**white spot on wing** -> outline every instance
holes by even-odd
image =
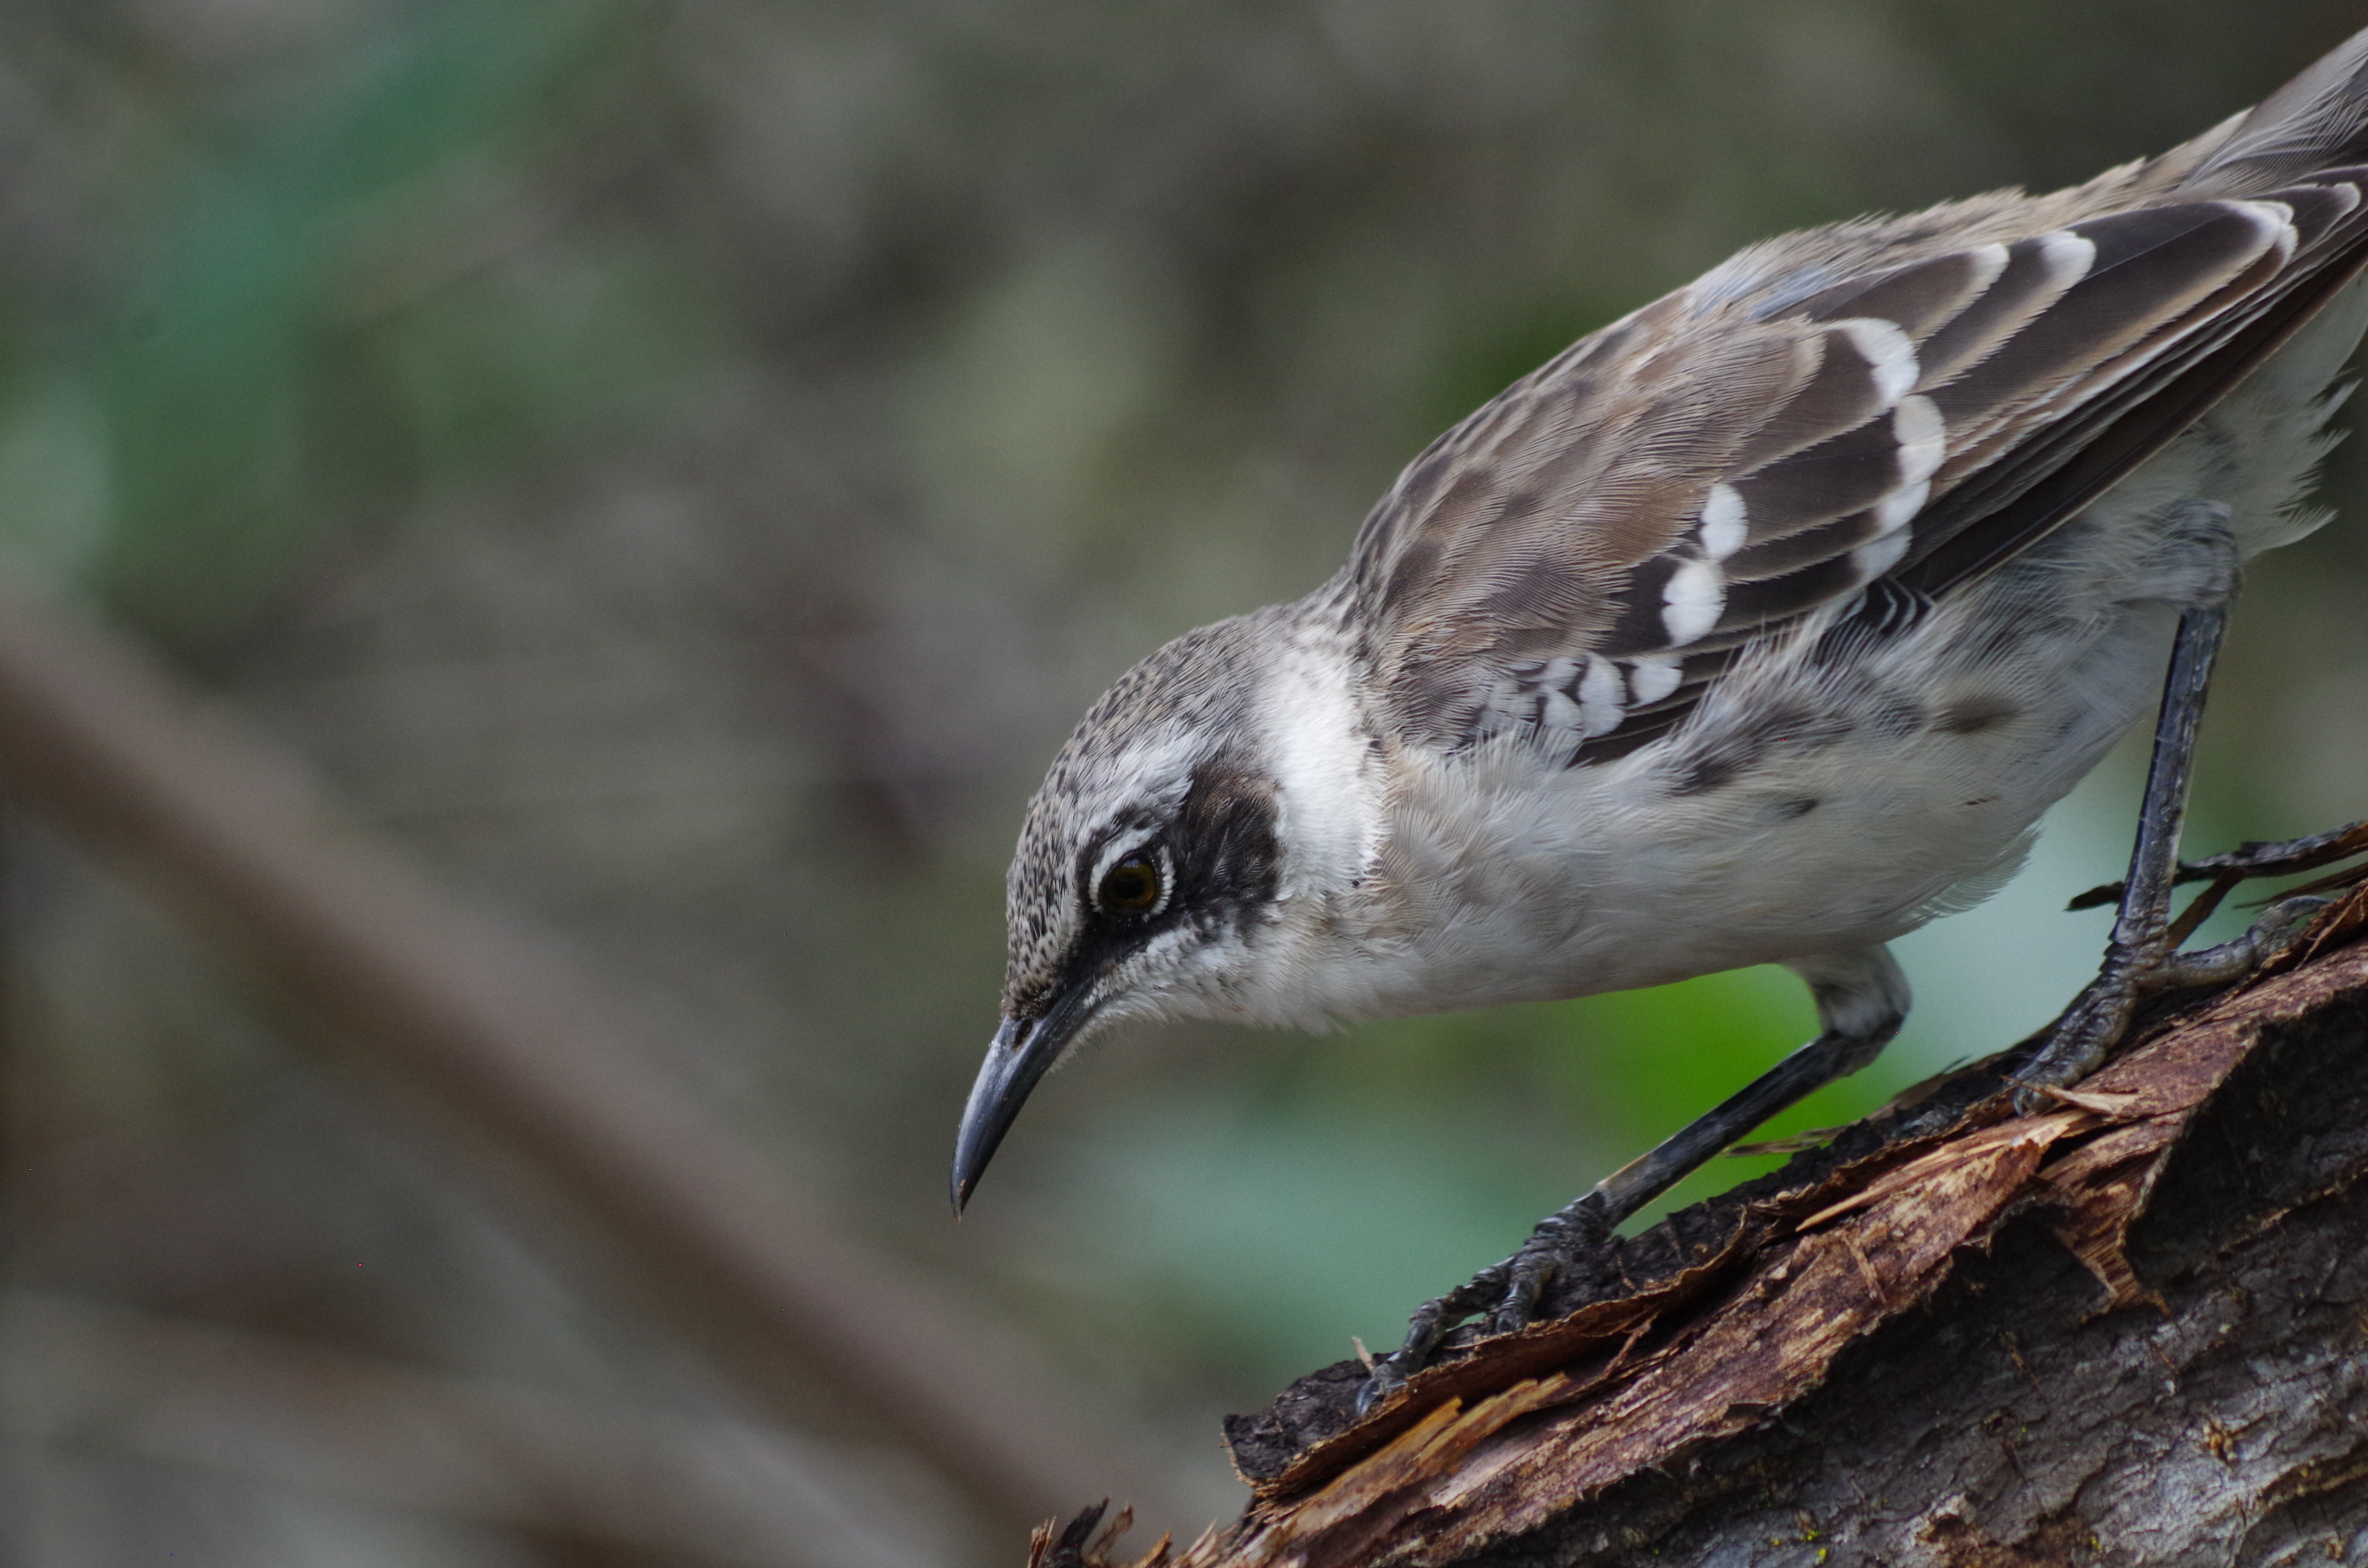
[[[1598,655],[1588,655],[1585,674],[1578,684],[1577,694],[1582,718],[1582,735],[1591,738],[1616,728],[1622,718],[1626,686],[1613,663]]]
[[[1874,508],[1878,529],[1884,534],[1900,533],[1901,538],[1907,537],[1900,530],[1922,507],[1930,494],[1930,482],[1920,481],[1917,483],[1891,492]]]
[[[2092,241],[2068,231],[2057,229],[2036,237],[2040,255],[2049,278],[2059,292],[2084,276],[2094,262],[2096,247]]]
[[[1640,655],[1628,661],[1630,668],[1629,683],[1633,701],[1640,706],[1656,702],[1676,690],[1682,678],[1681,661],[1673,654]]]
[[[2263,249],[2276,248],[2284,257],[2292,255],[2298,237],[2293,222],[2293,209],[2286,203],[2264,200],[2226,201],[2221,205],[2249,219],[2260,233]]]
[[[1870,367],[1871,376],[1884,404],[1890,406],[1914,388],[1920,373],[1913,344],[1897,324],[1873,317],[1856,317],[1835,323],[1836,328],[1845,334]]]
[[[2004,244],[1991,244],[1965,252],[1974,273],[1968,298],[1976,297],[1990,287],[2003,271],[2010,259],[2008,248]]]
[[[1539,720],[1541,728],[1586,734],[1585,715],[1579,704],[1559,687],[1548,687],[1542,689]]]
[[[1880,575],[1897,563],[1911,541],[1911,533],[1902,528],[1850,551],[1850,561],[1862,578],[1870,580]]]
[[[1712,561],[1723,561],[1743,547],[1748,538],[1745,502],[1734,486],[1721,482],[1712,486],[1703,505],[1699,531],[1704,551]]]
[[[1527,703],[1525,690],[1518,676],[1511,672],[1499,670],[1479,705],[1479,727],[1483,733],[1495,733],[1522,722]]]
[[[1714,627],[1725,603],[1724,576],[1715,562],[1698,559],[1686,561],[1675,570],[1664,591],[1663,624],[1673,645],[1681,647],[1697,640]]]
[[[1927,481],[1939,470],[1947,453],[1945,422],[1931,399],[1918,394],[1902,398],[1893,414],[1893,434],[1897,445],[1897,460],[1903,484],[1912,486]]]

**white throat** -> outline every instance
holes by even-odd
[[[1355,674],[1346,655],[1318,631],[1301,629],[1280,649],[1262,682],[1259,717],[1265,738],[1265,760],[1277,782],[1278,838],[1283,848],[1275,921],[1261,936],[1262,961],[1244,1009],[1260,1022],[1306,1028],[1372,1011],[1372,979],[1351,955],[1364,920],[1359,892],[1367,883],[1384,833],[1385,778],[1362,711],[1352,693]]]

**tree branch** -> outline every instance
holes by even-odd
[[[2368,886],[2325,911],[2295,954],[2222,995],[2169,1000],[2126,1055],[2037,1117],[2013,1117],[1994,1061],[1776,1172],[1622,1244],[1600,1276],[1570,1283],[1557,1320],[1472,1346],[1360,1422],[1349,1411],[1360,1367],[1326,1368],[1228,1432],[1257,1501],[1232,1529],[1142,1560],[1183,1568],[1412,1564],[1994,1564],[2362,1561],[2368,1539]],[[1037,1538],[1037,1568],[1115,1563],[1116,1537],[1094,1513]],[[1886,1142],[1886,1132],[1947,1107],[1963,1107],[1946,1131]]]

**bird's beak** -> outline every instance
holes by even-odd
[[[973,1087],[961,1121],[951,1176],[951,1200],[958,1218],[982,1174],[1035,1085],[1062,1055],[1093,1010],[1083,993],[1074,992],[1059,998],[1036,1019],[1006,1018],[995,1036]]]

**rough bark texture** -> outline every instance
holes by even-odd
[[[1162,1542],[1143,1563],[1206,1568],[1272,1564],[1714,1565],[2271,1564],[2368,1562],[2368,886],[2331,907],[2294,955],[2226,994],[2167,1001],[2130,1051],[2046,1113],[2014,1118],[1991,1063],[1625,1245],[1595,1278],[1568,1282],[1554,1322],[1467,1347],[1361,1422],[1350,1414],[1358,1368],[1325,1369],[1227,1433],[1257,1499],[1242,1521],[1177,1553]],[[1038,1536],[1036,1568],[1095,1568],[1129,1560],[1097,1512]]]

